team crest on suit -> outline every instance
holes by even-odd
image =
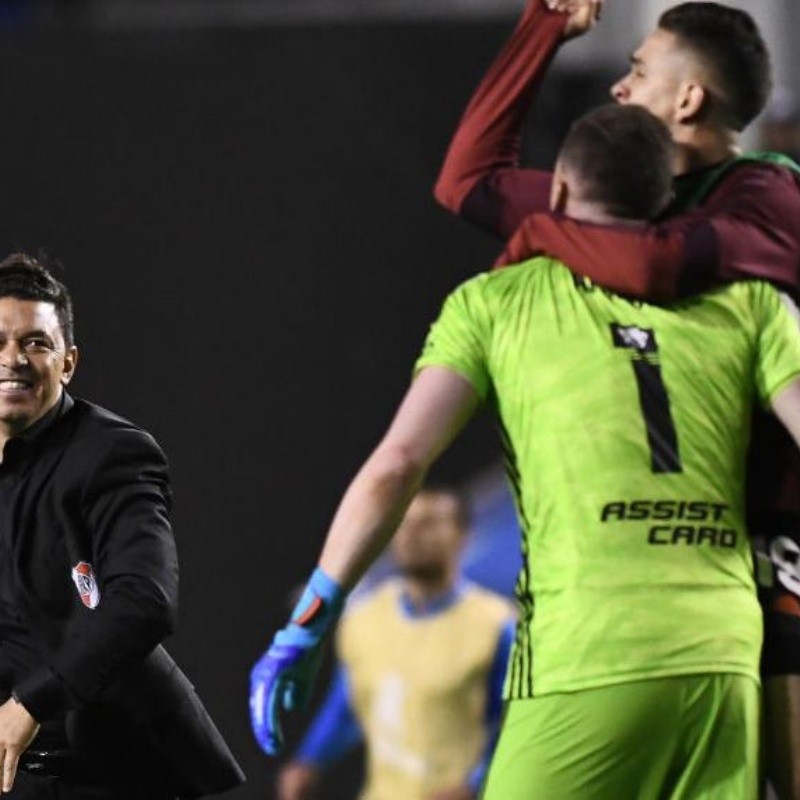
[[[81,561],[72,568],[71,574],[82,602],[88,609],[95,609],[99,603],[100,597],[99,589],[93,569],[91,564]]]

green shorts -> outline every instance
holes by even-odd
[[[752,678],[730,674],[708,674],[655,679],[509,702],[482,798],[486,800],[754,800],[758,799],[760,714],[760,688]]]

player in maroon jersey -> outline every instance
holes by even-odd
[[[500,260],[507,264],[541,251],[557,255],[579,272],[618,292],[659,300],[670,299],[718,280],[761,277],[795,290],[800,284],[800,194],[797,176],[782,166],[765,163],[744,163],[721,180],[700,209],[642,231],[609,231],[548,214],[550,172],[520,168],[519,155],[524,119],[535,92],[560,43],[593,27],[593,17],[550,12],[543,0],[529,0],[521,21],[475,92],[453,138],[434,191],[438,200],[451,211],[511,242]],[[679,147],[678,185],[702,179],[704,171],[738,155],[737,134],[759,113],[767,99],[771,78],[768,54],[749,15],[714,3],[685,3],[665,13],[659,26],[633,55],[631,72],[611,88],[615,100],[643,104],[668,124]],[[737,33],[740,41],[751,39],[749,46],[728,48],[729,55],[740,55],[739,63],[725,64],[724,73],[736,75],[734,85],[747,106],[729,119],[714,110],[719,92],[681,74],[669,81],[660,77],[678,62],[688,72],[699,60],[685,57],[694,51],[681,35],[661,25],[681,28],[681,13],[690,6],[701,7],[720,42]],[[570,0],[596,13],[601,0]],[[613,246],[619,257],[611,264],[602,256]],[[673,103],[663,103],[664,93],[672,94]],[[730,32],[719,25],[722,14]]]
[[[642,104],[668,124],[679,149],[675,202],[670,218],[642,229],[597,227],[548,212],[551,174],[519,167],[519,154],[524,121],[535,92],[560,44],[593,28],[604,0],[529,0],[521,21],[475,92],[453,139],[434,191],[439,203],[508,242],[499,263],[512,263],[542,252],[558,257],[576,271],[617,292],[654,301],[672,300],[717,282],[748,278],[765,278],[797,297],[800,286],[800,178],[786,163],[763,158],[739,159],[738,135],[765,106],[771,83],[769,54],[752,19],[746,13],[715,3],[684,3],[666,12],[632,57],[630,72],[611,89],[617,102]],[[800,458],[764,420],[759,420],[750,485],[751,531],[765,537],[759,566],[775,565],[764,574],[766,615],[765,656],[766,694],[771,703],[769,769],[784,798],[800,797],[800,537]],[[794,758],[778,757],[793,750]]]

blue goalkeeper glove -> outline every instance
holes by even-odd
[[[322,645],[326,635],[337,621],[344,604],[345,592],[337,583],[320,570],[316,569],[293,613],[289,624],[277,633],[267,651],[255,665],[250,675],[250,713],[253,732],[261,748],[269,755],[277,755],[284,744],[279,712],[306,708],[322,657]]]

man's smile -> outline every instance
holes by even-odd
[[[0,394],[5,395],[17,395],[26,393],[33,388],[33,381],[23,378],[16,377],[14,378],[0,378]]]

